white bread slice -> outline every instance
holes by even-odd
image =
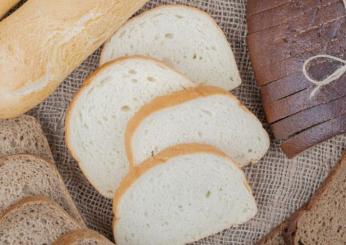
[[[97,232],[92,230],[86,229],[82,229],[78,230],[75,230],[61,237],[52,244],[53,245],[115,245],[106,238]]]
[[[69,193],[58,171],[53,163],[31,155],[14,155],[0,158],[0,212],[1,212],[25,197],[31,196],[42,195],[47,197],[59,204],[66,212],[83,226],[85,226],[84,222]]]
[[[222,152],[211,146],[195,144],[178,145],[163,151],[154,158],[149,159],[134,169],[124,180],[116,193],[113,203],[115,218],[113,222],[114,236],[118,245],[129,244],[136,245],[183,244],[192,242],[221,231],[231,226],[243,223],[254,217],[257,211],[256,203],[243,171],[228,157]]]
[[[100,64],[103,64],[115,58],[130,55],[144,55],[153,57],[162,60],[187,76],[194,81],[202,82],[206,84],[221,87],[227,90],[233,89],[241,84],[241,80],[233,52],[223,32],[218,26],[216,22],[206,13],[198,9],[181,5],[169,5],[155,8],[140,15],[134,18],[121,27],[105,45],[101,54]]]
[[[140,57],[132,57],[117,60],[100,68],[87,80],[82,88],[74,98],[68,110],[66,121],[66,143],[71,153],[78,162],[81,169],[88,179],[101,194],[108,198],[113,198],[115,190],[118,186],[122,178],[127,174],[129,167],[124,144],[125,132],[128,121],[141,106],[150,101],[157,96],[166,94],[183,89],[190,86],[195,86],[192,82],[183,76],[157,61],[148,58]]]
[[[212,145],[220,149],[232,158],[242,167],[250,163],[254,163],[261,159],[268,150],[270,143],[268,135],[255,115],[250,112],[235,96],[224,90],[216,87],[206,86],[199,86],[201,87],[190,88],[167,95],[156,98],[141,108],[130,121],[127,128],[126,137],[126,148],[129,161],[133,165],[139,164],[146,159],[156,154],[162,150],[176,144],[196,143],[200,143]]]
[[[59,205],[44,197],[38,197],[29,197],[22,200],[12,206],[0,215],[0,244],[9,245],[19,244],[32,245],[37,245],[50,244],[61,236],[73,230],[81,228],[79,224],[66,213]]]

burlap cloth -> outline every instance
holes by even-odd
[[[294,160],[287,160],[280,150],[278,142],[272,140],[271,149],[261,162],[245,169],[246,173],[253,188],[259,211],[256,217],[247,223],[227,230],[198,242],[198,244],[252,244],[273,227],[279,223],[308,200],[311,195],[321,183],[340,156],[342,151],[345,147],[346,136],[339,136],[306,152]],[[46,133],[58,167],[73,197],[86,220],[89,227],[99,231],[112,239],[111,222],[112,222],[111,201],[105,199],[96,192],[81,173],[76,163],[68,152],[64,143],[64,127],[65,111],[74,94],[78,89],[85,78],[97,67],[100,51],[99,49],[65,80],[55,93],[30,113],[40,120]],[[208,12],[214,17],[226,34],[235,54],[238,66],[244,83],[234,92],[266,125],[259,92],[255,83],[252,69],[247,51],[246,37],[247,33],[245,13],[246,0],[195,0],[191,1],[185,0],[178,1],[170,0],[153,0],[146,5],[145,10],[161,4],[176,3],[192,5]]]

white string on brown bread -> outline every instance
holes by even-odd
[[[319,90],[320,88],[333,82],[337,80],[341,77],[346,73],[346,60],[333,56],[325,54],[321,54],[321,55],[312,56],[304,62],[303,69],[303,73],[307,80],[314,84],[316,86],[310,94],[309,98],[311,99]],[[325,58],[340,62],[344,64],[344,65],[335,70],[333,73],[322,80],[317,80],[311,77],[308,73],[307,68],[309,63],[314,60],[318,59],[321,58]],[[346,10],[346,0],[343,0],[343,3]]]

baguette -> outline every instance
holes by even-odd
[[[0,19],[13,7],[18,3],[21,1],[19,0],[1,0],[0,5]]]
[[[10,118],[15,117],[29,110],[49,96],[64,79],[84,60],[104,42],[134,13],[148,0],[43,0],[30,0],[7,18],[0,22],[0,72],[2,76],[0,82],[0,118]]]

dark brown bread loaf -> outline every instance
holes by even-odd
[[[305,110],[272,124],[273,133],[276,138],[285,140],[294,135],[306,129],[342,115],[346,113],[346,96],[341,98],[330,102],[329,103],[314,107],[308,110]]]
[[[305,130],[298,134],[290,138],[282,144],[281,148],[286,155],[291,158],[299,154],[305,150],[326,140],[337,135],[342,134],[346,132],[346,114],[345,114],[325,122],[318,125]]]
[[[43,195],[58,203],[66,212],[83,226],[85,226],[83,220],[72,199],[67,189],[54,164],[38,157],[29,155],[14,155],[0,158],[0,212],[22,199],[29,196]]]
[[[106,238],[97,232],[92,230],[86,229],[81,229],[79,230],[75,230],[71,232],[66,234],[55,241],[52,245],[115,245]]]
[[[247,15],[249,16],[266,11],[270,10],[271,9],[276,8],[289,2],[291,1],[289,0],[267,0],[263,1],[253,0],[248,0],[247,11]]]
[[[257,243],[259,245],[282,245],[287,244],[302,245],[318,244],[325,245],[339,245],[346,244],[346,152],[341,159],[336,165],[319,189],[307,204],[293,214],[290,218],[274,229]]]
[[[329,244],[337,245],[346,244],[346,155],[344,155],[340,161],[308,204],[299,211],[299,213],[290,220],[287,230],[285,233],[285,239],[287,244]]]
[[[333,19],[335,20],[320,26],[320,23],[317,23],[310,28],[304,27],[300,29],[294,25],[291,26],[287,24],[274,27],[262,32],[253,33],[248,36],[248,40],[251,59],[253,63],[255,74],[258,84],[262,86],[268,83],[279,79],[289,75],[294,72],[300,71],[304,60],[297,63],[295,59],[291,58],[298,58],[308,52],[314,51],[315,54],[324,51],[328,51],[327,47],[331,47],[329,50],[333,50],[333,44],[339,43],[335,45],[345,47],[345,43],[336,40],[342,40],[346,34],[346,17]],[[342,4],[335,7],[335,10],[346,15],[346,11],[341,8]],[[260,57],[265,57],[265,59],[256,59]]]
[[[9,245],[21,244],[30,245],[37,245],[50,244],[61,236],[73,230],[81,228],[79,224],[66,213],[59,205],[44,197],[30,197],[22,200],[9,208],[0,215],[0,244]]]
[[[346,73],[328,84],[318,88],[314,83],[310,82],[303,73],[304,63],[310,58],[321,54],[325,54],[346,60],[346,10],[342,0],[306,1],[266,1],[254,0],[248,2],[248,16],[249,34],[248,38],[250,55],[252,61],[257,82],[261,87],[264,107],[268,122],[273,124],[274,135],[279,139],[286,139],[282,147],[288,157],[293,157],[308,148],[329,138],[344,132],[344,126],[341,120],[345,110],[343,97],[346,97]],[[320,58],[307,65],[309,76],[319,81],[324,79],[345,64],[329,58]],[[321,129],[320,124],[330,127]]]
[[[8,155],[19,154],[29,154],[38,156],[48,160],[54,160],[46,138],[44,134],[38,121],[33,117],[27,115],[23,115],[17,118],[5,120],[0,120],[0,157]]]
[[[272,27],[292,21],[295,18],[301,18],[307,15],[310,15],[310,12],[313,11],[317,12],[321,9],[328,7],[332,3],[341,1],[339,0],[333,0],[328,3],[314,0],[307,0],[303,1],[299,0],[289,1],[283,4],[279,7],[272,8],[265,11],[248,16],[249,33],[259,32]],[[261,2],[267,2],[266,0]]]
[[[343,85],[346,83],[346,74],[342,78],[330,84],[319,89],[319,90],[315,95],[311,96],[315,88],[316,87],[309,87],[309,88],[296,93],[290,96],[281,99],[269,104],[264,103],[265,110],[268,122],[272,123],[292,115],[299,112],[321,104],[327,103],[331,101],[342,97],[346,95],[346,86]]]

